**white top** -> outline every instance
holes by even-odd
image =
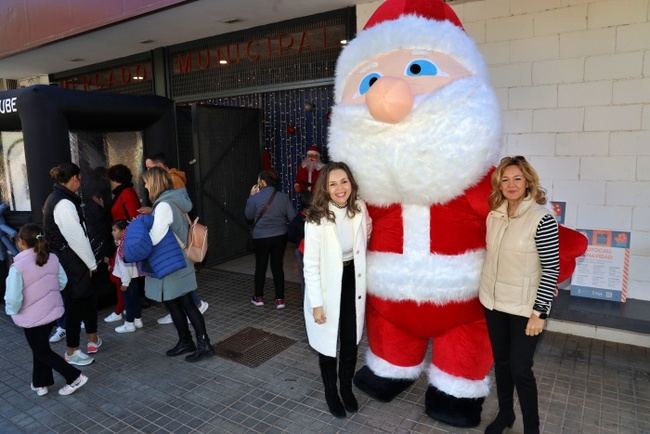
[[[149,234],[153,245],[157,245],[167,233],[173,221],[173,214],[171,206],[165,202],[160,202],[155,208],[153,212],[154,220]]]
[[[97,266],[90,242],[81,223],[75,206],[72,201],[65,199],[61,199],[56,205],[53,211],[54,221],[69,246],[82,260],[90,270],[96,270]]]
[[[347,208],[339,208],[330,202],[329,209],[335,214],[336,228],[336,232],[341,248],[343,261],[353,260],[353,250],[354,234],[352,221],[347,214]]]
[[[116,253],[115,258],[113,270],[112,274],[120,279],[122,286],[129,286],[131,279],[136,278],[140,276],[137,265],[136,263],[125,263],[119,255],[120,254]]]

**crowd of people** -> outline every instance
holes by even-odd
[[[92,180],[84,211],[78,192],[82,185],[80,167],[66,162],[50,170],[55,187],[43,206],[43,228],[31,223],[21,228],[16,239],[19,250],[7,277],[6,311],[24,331],[33,355],[32,389],[41,397],[54,382],[52,369],[63,375],[67,384],[58,391],[63,396],[74,392],[89,381],[75,366],[89,365],[103,344],[97,332],[97,293],[95,289],[100,267],[108,269],[116,289],[117,304],[105,322],[124,321],[114,332],[131,333],[143,327],[141,291],[148,299],[163,303],[178,334],[178,343],[165,353],[170,357],[186,354],[185,361],[195,362],[214,355],[203,317],[207,304],[196,296],[197,282],[193,263],[185,256],[181,265],[162,277],[146,271],[144,265],[124,260],[125,231],[137,216],[150,214],[149,226],[144,226],[152,246],[163,246],[163,240],[173,236],[175,248],[181,248],[189,228],[187,213],[192,209],[183,173],[168,168],[162,155],[147,159],[143,181],[152,207],[141,206],[129,168],[120,164],[95,173],[111,182],[108,194],[97,179]],[[255,286],[250,302],[256,306],[263,306],[265,273],[270,260],[275,292],[275,309],[286,307],[283,261],[288,235],[296,244],[304,279],[304,318],[309,344],[317,353],[328,410],[336,417],[345,417],[347,412],[355,412],[360,408],[351,388],[357,361],[357,349],[363,333],[366,302],[366,252],[372,229],[371,220],[351,170],[345,163],[334,162],[324,165],[312,165],[306,188],[300,187],[304,208],[297,214],[287,194],[278,190],[278,177],[273,170],[262,170],[250,193],[244,212],[253,225],[251,231],[255,255]],[[544,206],[546,199],[537,174],[523,156],[503,158],[491,177],[492,192],[488,201],[491,209],[486,222],[486,257],[480,280],[479,296],[487,322],[494,357],[499,413],[486,429],[486,433],[500,433],[515,422],[513,393],[517,390],[526,432],[534,432],[539,423],[536,382],[532,370],[534,352],[550,310],[559,270],[558,224]],[[66,338],[66,348],[63,358],[52,351],[48,343]],[[85,353],[80,345],[82,325],[87,338]]]

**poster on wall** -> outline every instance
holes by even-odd
[[[588,247],[584,256],[578,259],[571,283],[571,295],[576,296],[620,302],[625,302],[627,294],[630,256],[630,233],[622,231],[576,229],[588,238]]]
[[[550,201],[550,209],[558,224],[564,224],[565,220],[566,208],[566,202],[556,201]]]

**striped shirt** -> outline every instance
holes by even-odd
[[[534,304],[533,309],[541,313],[549,314],[553,298],[556,293],[557,283],[559,272],[559,232],[558,225],[555,219],[551,214],[546,214],[540,221],[537,227],[535,238],[536,246],[540,260],[541,270],[541,277]]]

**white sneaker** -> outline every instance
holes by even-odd
[[[162,325],[166,324],[170,324],[172,323],[172,319],[170,314],[168,314],[162,317],[157,320],[157,323]]]
[[[143,327],[143,322],[141,318],[135,318],[133,323],[136,328],[138,329]]]
[[[206,302],[202,300],[201,299],[201,303],[199,307],[199,310],[201,314],[204,314],[207,310],[209,306],[210,305]]]
[[[38,396],[43,396],[47,394],[48,394],[48,387],[34,387],[30,382],[30,386],[31,390],[35,391]]]
[[[63,395],[64,396],[69,395],[73,393],[84,385],[85,385],[89,378],[81,373],[78,378],[70,384],[67,384],[58,391],[59,395]]]
[[[85,329],[85,323],[82,321],[80,324],[80,329]]]
[[[111,313],[111,314],[104,318],[104,322],[108,323],[113,322],[121,321],[122,319],[122,314],[117,314],[114,312]]]
[[[51,343],[55,343],[60,341],[66,337],[66,330],[63,328],[57,326],[57,327],[53,335],[49,338],[49,342]]]
[[[65,351],[64,357],[66,362],[73,365],[81,366],[85,366],[90,364],[94,362],[94,359],[78,349],[73,352],[73,355],[69,355]]]
[[[136,331],[136,327],[133,322],[131,322],[125,321],[124,324],[115,328],[115,332],[120,333],[129,333],[134,332]]]

